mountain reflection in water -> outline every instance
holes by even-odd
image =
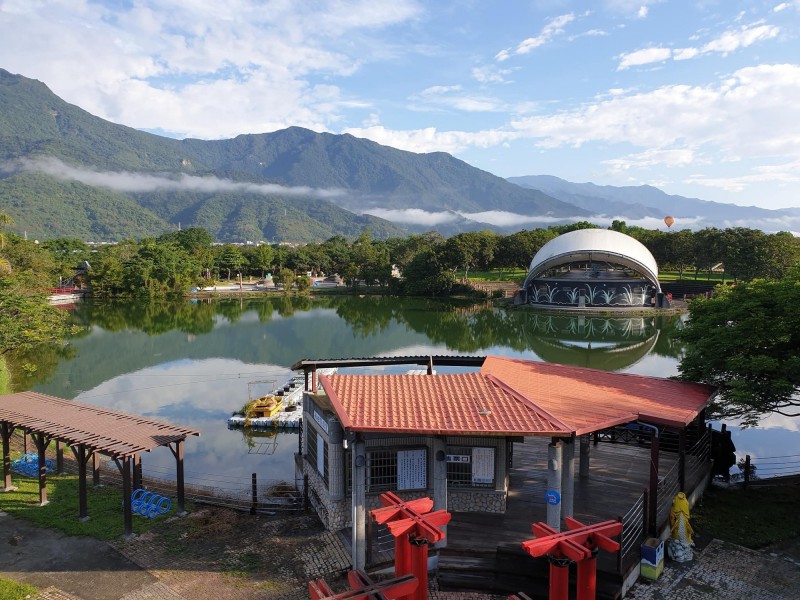
[[[25,389],[167,420],[201,430],[201,438],[190,438],[185,445],[187,482],[217,481],[220,487],[246,485],[251,473],[257,472],[260,480],[294,480],[293,454],[298,450],[298,434],[250,435],[227,428],[226,418],[248,400],[250,382],[267,380],[282,386],[292,375],[288,367],[299,359],[442,354],[477,355],[491,354],[662,377],[675,376],[681,348],[672,335],[684,322],[677,316],[639,316],[630,318],[599,316],[562,316],[531,311],[500,309],[484,304],[402,298],[343,296],[301,297],[296,296],[169,303],[83,303],[72,314],[84,330],[71,340],[70,349],[48,349],[37,354],[38,371],[25,375]],[[160,449],[143,456],[144,472],[174,478],[174,460],[168,450]],[[405,372],[405,367],[381,372]]]

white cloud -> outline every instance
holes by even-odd
[[[0,11],[0,55],[6,57],[3,67],[46,82],[58,95],[103,118],[142,129],[166,128],[181,136],[216,138],[299,125],[321,131],[337,120],[351,98],[344,96],[336,85],[312,83],[312,76],[348,76],[381,54],[393,43],[379,34],[384,28],[414,21],[423,11],[415,0],[324,0],[310,4],[273,1],[268,7],[251,0],[222,0],[214,2],[164,0],[161,4],[117,3],[106,5],[88,0],[54,3],[9,0]],[[220,110],[219,98],[225,98],[225,111]],[[75,65],[81,65],[80,76],[76,76]]]
[[[751,173],[732,177],[696,176],[686,179],[686,182],[710,187],[716,187],[731,192],[740,192],[755,183],[768,183],[795,184],[800,182],[800,159],[792,162],[781,164],[757,166],[753,168]]]
[[[648,8],[645,4],[639,8],[639,9],[637,13],[637,17],[642,19],[647,17],[648,13]]]
[[[444,224],[453,222],[459,219],[459,216],[455,213],[447,211],[439,212],[432,212],[419,209],[394,209],[372,208],[363,212],[367,214],[387,220],[395,223],[410,224],[433,227]]]
[[[485,66],[474,67],[471,72],[474,79],[480,83],[484,84],[491,83],[506,83],[507,81],[506,77],[512,73],[512,69],[501,69],[494,65],[483,65]]]
[[[781,28],[775,26],[760,24],[756,24],[742,27],[738,30],[727,31],[717,38],[707,43],[700,49],[700,53],[703,54],[714,52],[726,54],[732,52],[741,48],[745,48],[759,41],[776,38]]]
[[[733,160],[742,157],[768,157],[778,155],[800,156],[800,132],[796,129],[800,119],[800,105],[794,99],[800,96],[800,65],[783,65],[750,67],[738,70],[729,78],[719,83],[706,86],[670,85],[647,92],[620,96],[550,115],[528,117],[511,122],[520,136],[538,138],[540,147],[580,146],[589,142],[627,143],[643,148],[695,149],[705,146],[720,152],[725,160]]]
[[[90,186],[104,187],[123,192],[151,192],[163,190],[191,191],[204,193],[233,192],[272,195],[330,198],[341,196],[344,192],[340,190],[330,190],[300,186],[291,187],[274,184],[258,184],[232,181],[211,176],[200,177],[183,174],[177,176],[130,172],[105,172],[73,167],[55,158],[45,158],[23,159],[10,163],[0,164],[0,172],[13,172],[18,171],[43,173],[61,179],[78,181]]]
[[[448,93],[450,92],[463,90],[461,85],[452,85],[450,86],[432,86],[425,89],[421,92],[421,95],[435,95]]]
[[[419,153],[432,152],[445,152],[457,154],[469,148],[489,148],[521,137],[518,132],[501,130],[487,130],[474,132],[458,131],[439,131],[434,127],[412,130],[392,130],[380,125],[368,127],[356,128],[346,128],[342,132],[374,141],[380,144],[400,149]]]
[[[666,61],[671,58],[675,60],[686,60],[713,53],[726,55],[737,50],[751,46],[757,42],[777,37],[780,31],[780,27],[756,23],[733,30],[726,31],[718,37],[699,47],[686,47],[673,50],[668,48],[656,47],[642,49],[620,55],[620,61],[616,70],[620,71],[632,67]]]
[[[672,52],[669,48],[653,47],[638,50],[621,55],[619,64],[616,70],[624,70],[636,66],[640,66],[668,60],[672,56]]]
[[[540,32],[538,36],[528,38],[519,43],[516,48],[505,49],[499,52],[495,57],[496,61],[503,62],[513,56],[526,54],[537,48],[542,46],[550,42],[557,36],[562,35],[565,30],[562,28],[576,19],[575,13],[568,13],[554,18],[547,22]]]
[[[790,3],[786,2],[784,2],[777,5],[773,8],[773,12],[777,13],[782,11],[790,7]]]
[[[698,164],[699,161],[694,151],[690,148],[667,149],[663,148],[652,148],[640,153],[630,154],[619,158],[604,160],[603,164],[609,165],[615,174],[633,169],[642,169],[659,166],[682,167]]]

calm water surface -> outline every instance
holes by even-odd
[[[533,312],[497,309],[488,306],[426,300],[356,297],[235,299],[159,304],[84,303],[73,314],[85,331],[71,341],[68,357],[49,356],[28,387],[44,393],[132,413],[164,419],[200,430],[201,438],[190,438],[185,445],[187,480],[231,489],[248,485],[250,474],[256,472],[261,480],[294,480],[293,454],[298,449],[298,434],[287,432],[265,437],[228,429],[226,419],[253,395],[261,395],[291,378],[290,365],[303,358],[335,358],[400,355],[455,354],[499,355],[662,377],[676,375],[681,348],[672,335],[682,324],[681,317],[646,317],[624,318],[551,316]],[[800,446],[800,433],[792,419],[772,417],[759,428],[733,434],[739,455],[778,456]],[[168,449],[160,448],[142,457],[146,473],[174,478],[174,460]],[[409,367],[398,367],[380,372],[405,372]]]

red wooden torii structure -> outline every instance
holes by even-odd
[[[621,522],[612,520],[592,525],[585,525],[570,517],[564,517],[568,531],[559,532],[543,522],[532,524],[532,531],[536,538],[522,543],[523,549],[534,558],[547,555],[550,560],[550,583],[549,600],[568,600],[569,564],[573,562],[577,563],[577,600],[596,600],[596,557],[598,549],[610,552],[617,552],[621,545],[609,537],[619,535],[624,527]]]
[[[451,514],[445,510],[429,512],[433,507],[433,500],[429,498],[421,498],[405,502],[394,493],[388,492],[380,495],[380,499],[384,507],[370,511],[371,516],[380,524],[386,524],[395,541],[395,577],[413,574],[419,583],[414,593],[408,596],[408,600],[426,600],[428,596],[428,546],[444,539],[445,535],[441,528],[451,520]]]
[[[412,574],[381,582],[375,583],[361,570],[348,571],[348,582],[351,589],[340,593],[334,593],[328,584],[323,579],[308,581],[309,593],[311,600],[398,600],[409,597],[417,588],[418,582]]]

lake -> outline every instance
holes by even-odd
[[[251,434],[227,427],[226,419],[249,399],[286,383],[293,374],[288,367],[300,359],[443,354],[509,356],[621,372],[664,377],[676,375],[681,349],[673,334],[684,325],[685,316],[653,316],[632,318],[555,316],[533,311],[498,309],[486,304],[385,297],[325,296],[303,297],[207,299],[172,303],[80,303],[72,314],[84,332],[72,339],[67,351],[42,357],[40,370],[31,375],[30,390],[177,423],[202,431],[201,438],[189,438],[185,444],[187,482],[204,484],[231,491],[247,490],[253,471],[262,480],[294,480],[293,455],[299,446],[297,433]],[[775,416],[764,421],[761,427],[740,431],[730,423],[739,456],[766,457],[785,455],[800,446],[797,420]],[[174,478],[174,458],[165,447],[143,456],[145,474]],[[410,367],[385,368],[380,372],[406,372]]]

